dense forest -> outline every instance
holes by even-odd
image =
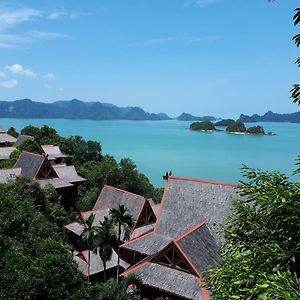
[[[102,156],[100,143],[93,141],[86,141],[78,136],[65,138],[60,136],[55,129],[45,126],[39,128],[32,126],[26,126],[20,133],[33,136],[34,140],[27,139],[13,152],[8,160],[1,163],[1,168],[8,168],[14,165],[21,151],[25,150],[36,153],[42,153],[41,144],[52,144],[59,145],[64,153],[68,155],[67,162],[76,166],[78,172],[88,180],[79,188],[79,200],[73,208],[66,212],[60,204],[59,197],[55,189],[50,184],[42,190],[39,185],[24,178],[18,179],[14,182],[0,185],[0,260],[1,267],[0,280],[0,299],[115,299],[116,293],[125,294],[121,284],[117,285],[111,280],[102,285],[91,285],[81,273],[73,259],[72,250],[63,233],[63,226],[73,220],[80,211],[90,210],[94,204],[104,184],[112,185],[151,198],[158,203],[161,199],[162,190],[154,187],[146,176],[138,172],[134,163],[130,159],[125,158],[118,162],[111,156]],[[19,135],[13,127],[7,131],[14,136]],[[107,285],[110,286],[111,293],[107,292]],[[129,296],[125,299],[136,299]]]

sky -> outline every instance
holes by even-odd
[[[282,113],[298,111],[299,107],[291,102],[289,90],[298,79],[298,70],[294,62],[299,53],[291,39],[298,31],[292,24],[293,11],[296,6],[295,0],[280,0],[270,3],[266,0],[62,0],[43,1],[39,0],[11,1],[0,0],[0,100],[10,100],[29,98],[35,101],[51,102],[76,98],[85,101],[97,101],[110,103],[120,106],[139,106],[150,112],[164,112],[176,117],[183,112],[199,115],[213,115],[219,117],[236,117],[240,114],[264,113],[269,110]]]

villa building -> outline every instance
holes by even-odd
[[[132,265],[121,275],[135,274],[142,280],[142,290],[145,295],[166,296],[175,299],[205,300],[210,298],[208,291],[201,284],[203,271],[217,264],[219,260],[218,250],[224,238],[218,235],[214,227],[216,223],[223,224],[225,215],[229,215],[232,201],[241,197],[237,193],[234,185],[230,184],[169,176],[155,226],[153,231],[140,237],[131,240],[121,245],[121,258]]]
[[[24,151],[23,151],[19,157],[14,167],[10,169],[0,169],[0,183],[6,183],[21,176],[31,179],[33,182],[37,182],[41,187],[45,187],[49,183],[53,185],[60,196],[63,206],[67,208],[73,204],[77,200],[78,190],[78,184],[85,181],[85,179],[78,175],[74,166],[66,166],[65,164],[57,165],[52,165],[45,155],[41,155]]]

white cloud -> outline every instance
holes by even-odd
[[[0,71],[0,78],[6,78],[7,77],[5,73]]]
[[[6,66],[5,69],[7,70],[11,73],[18,75],[22,75],[30,77],[36,77],[36,75],[30,68],[26,69],[21,65],[19,64],[12,64],[14,65]]]
[[[18,85],[18,81],[15,79],[9,79],[11,80],[4,81],[0,81],[0,88],[3,88],[10,89],[14,88]]]
[[[54,80],[55,79],[55,75],[53,73],[49,72],[43,76],[44,78],[45,79],[50,80]]]
[[[20,34],[0,34],[0,48],[16,48],[21,47],[27,44],[33,43],[40,40],[59,39],[63,39],[70,38],[70,36],[65,34],[54,32],[46,32],[34,30],[26,33]]]
[[[78,17],[82,16],[86,15],[86,13],[82,13],[68,12],[66,10],[62,9],[60,10],[56,10],[49,14],[47,17],[49,20],[56,20],[64,18],[75,19],[80,18]]]
[[[46,17],[51,20],[56,20],[60,18],[60,14],[58,12],[54,12],[50,14]]]
[[[29,8],[24,8],[22,9],[6,10],[0,9],[0,30],[1,30],[12,27],[17,24],[29,21],[35,18],[43,16],[41,12],[35,9]]]
[[[64,91],[64,87],[63,89],[62,87],[58,89],[59,92],[63,92]]]

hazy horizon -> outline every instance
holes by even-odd
[[[293,63],[298,55],[298,51],[291,39],[296,32],[292,20],[295,3],[291,0],[270,2],[266,0],[170,0],[160,1],[139,0],[127,1],[105,0],[99,1],[93,0],[87,1],[54,0],[49,3],[33,0],[23,1],[14,0],[0,2],[0,98],[9,101],[26,98],[36,101],[53,102],[62,99],[79,99],[83,101],[97,101],[109,103],[119,106],[138,106],[149,112],[164,112],[171,116],[177,116],[183,112],[195,115],[214,115],[218,117],[236,117],[242,114],[263,114],[269,110],[280,113],[287,113],[299,111],[298,106],[292,103],[289,92],[292,85],[297,82],[298,67]]]

